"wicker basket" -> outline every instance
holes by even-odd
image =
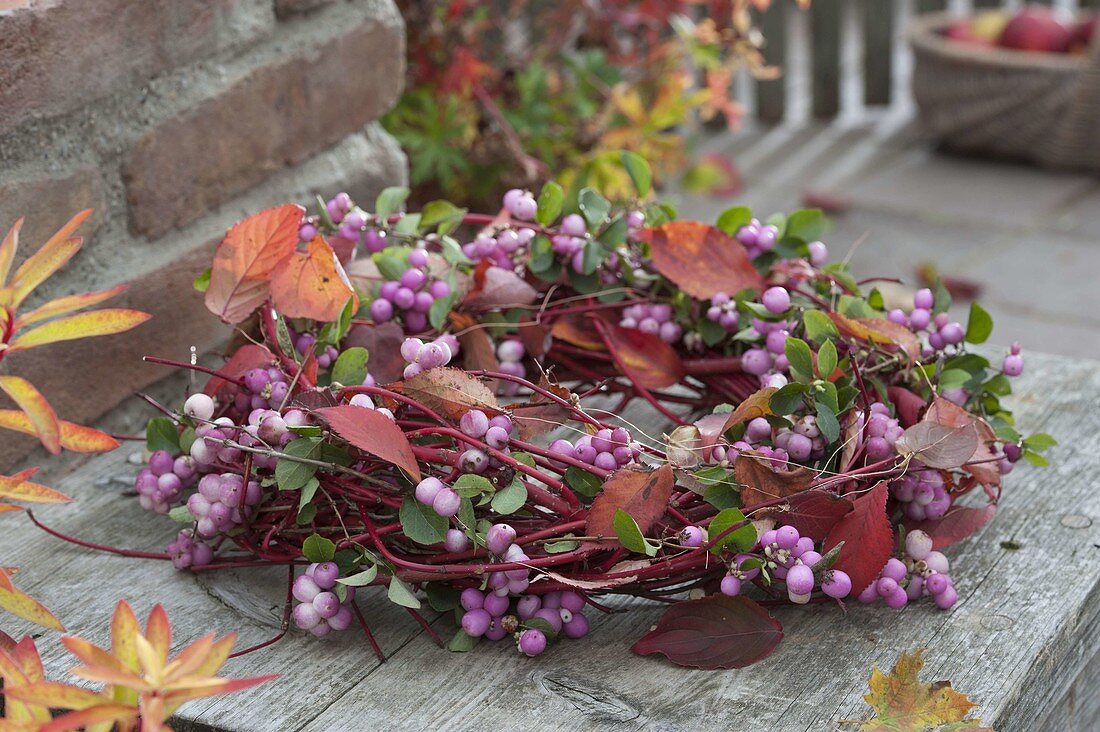
[[[971,45],[948,39],[941,34],[956,17],[949,14],[929,14],[914,19],[909,35],[915,56],[913,91],[923,125],[949,149],[1031,161],[1050,167],[1084,169],[1100,172],[1100,42],[1094,42],[1088,55],[1025,52]]]

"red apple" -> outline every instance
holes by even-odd
[[[999,39],[999,44],[1003,47],[1027,51],[1058,52],[1068,52],[1073,32],[1064,14],[1043,6],[1028,6],[1020,11],[1007,23]]]
[[[989,46],[993,44],[990,41],[975,34],[969,20],[960,20],[954,22],[943,31],[943,35],[947,38],[954,41],[971,44]]]

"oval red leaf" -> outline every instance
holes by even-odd
[[[753,265],[743,245],[716,227],[693,221],[673,221],[658,227],[644,230],[639,238],[649,244],[652,261],[657,270],[687,293],[699,299],[708,299],[720,291],[732,295],[748,288],[763,290],[763,278]]]
[[[886,512],[887,484],[881,480],[871,490],[853,501],[853,508],[833,528],[825,539],[822,553],[826,553],[842,541],[844,542],[834,568],[846,572],[852,580],[852,597],[856,595],[868,586],[875,579],[890,557],[893,549],[894,535],[889,518]]]
[[[372,409],[348,405],[317,409],[315,413],[322,418],[336,434],[353,446],[369,454],[373,455],[402,469],[417,482],[421,479],[421,473],[410,443],[402,430],[392,420]]]
[[[671,465],[666,464],[656,470],[647,472],[623,468],[614,473],[604,484],[600,493],[593,502],[588,515],[586,533],[590,536],[598,536],[617,541],[613,520],[617,510],[624,510],[634,519],[643,534],[665,513],[675,482],[675,477]]]
[[[933,549],[940,550],[966,538],[981,528],[992,519],[996,512],[996,504],[990,504],[979,508],[954,506],[940,519],[915,522],[906,521],[906,529],[910,531],[919,529],[928,533],[933,538]]]
[[[696,600],[680,602],[670,607],[660,619],[655,627],[632,646],[633,651],[641,655],[661,653],[676,665],[710,670],[717,669],[743,668],[768,656],[783,638],[782,625],[757,603],[743,596],[730,597],[717,594]]]
[[[786,511],[782,511],[776,514],[777,524],[794,526],[802,536],[808,536],[816,542],[824,540],[830,532],[853,508],[852,503],[825,490],[810,490],[788,497],[787,504],[791,507]]]

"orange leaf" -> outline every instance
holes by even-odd
[[[106,452],[117,448],[119,443],[108,434],[93,428],[59,420],[61,447],[72,452],[86,453],[93,452]],[[18,410],[0,409],[0,428],[8,429],[30,435],[36,435],[36,431],[27,414]]]
[[[765,387],[749,396],[728,415],[719,433],[723,433],[732,427],[759,417],[765,417],[773,414],[770,404],[770,399],[778,389],[774,387]]]
[[[607,340],[613,348],[624,374],[632,381],[647,389],[658,389],[670,386],[680,381],[684,374],[683,365],[675,349],[656,335],[633,328],[627,328],[601,320],[596,329],[605,331]]]
[[[78,637],[72,636],[64,636],[59,640],[69,651],[87,666],[103,668],[126,674],[130,671],[122,661],[98,646]]]
[[[91,215],[92,210],[88,209],[78,213],[56,233],[33,255],[26,260],[16,271],[11,282],[12,296],[11,305],[17,306],[39,285],[53,274],[72,258],[81,247],[84,240],[79,237],[70,238],[72,234],[81,223]]]
[[[302,317],[323,322],[333,321],[338,319],[349,298],[357,298],[344,271],[332,249],[320,235],[310,241],[304,251],[296,251],[278,263],[272,272],[271,291],[275,306],[286,318]]]
[[[39,681],[32,683],[14,686],[5,690],[6,696],[28,703],[58,709],[83,709],[104,703],[104,697],[88,689],[58,682]]]
[[[29,349],[52,343],[91,337],[116,334],[127,331],[147,321],[152,315],[137,310],[117,308],[108,308],[74,315],[58,319],[21,334],[10,345],[9,352]]]
[[[19,218],[10,229],[0,244],[0,286],[5,284],[18,247],[19,235],[21,229],[24,222],[24,218]]]
[[[108,722],[114,722],[120,724],[136,722],[138,715],[138,708],[119,704],[102,704],[97,706],[65,714],[54,719],[40,728],[38,732],[68,732],[81,729],[97,723]]]
[[[37,468],[25,471],[12,476],[0,476],[0,498],[37,503],[67,503],[72,501],[73,499],[59,492],[41,485],[26,480],[27,477],[37,471]]]
[[[920,344],[916,336],[907,328],[884,319],[870,318],[849,318],[839,313],[830,311],[829,315],[842,335],[854,338],[872,344],[897,348],[904,352],[910,361],[915,361],[921,354]]]
[[[493,393],[478,379],[459,369],[446,367],[428,369],[407,380],[391,385],[390,388],[418,401],[434,411],[457,422],[470,409],[479,409],[491,415],[503,413]]]
[[[153,607],[146,624],[145,637],[156,652],[162,666],[167,663],[168,655],[171,644],[171,626],[165,609],[158,603]]]
[[[46,607],[30,596],[16,588],[10,590],[5,587],[0,587],[0,608],[12,614],[41,626],[55,630],[64,631],[64,627],[61,623]]]
[[[225,322],[235,323],[244,321],[270,294],[270,279],[277,264],[293,253],[298,239],[298,228],[304,210],[300,206],[288,204],[266,210],[245,219],[232,227],[217,248],[212,266],[210,283],[205,295],[205,305]]]
[[[23,510],[22,507],[9,504],[0,503],[0,513],[18,511]]]
[[[672,465],[666,464],[654,471],[646,472],[625,468],[616,471],[605,483],[593,502],[588,515],[586,533],[590,536],[597,536],[616,541],[613,519],[617,510],[624,510],[634,519],[643,534],[664,514],[675,483]]]
[[[60,427],[56,414],[43,395],[28,381],[20,377],[12,375],[0,375],[0,387],[27,415],[35,429],[35,433],[49,452],[57,455],[60,451]]]
[[[749,288],[760,290],[764,284],[763,278],[753,265],[744,247],[736,240],[715,227],[693,221],[673,221],[658,227],[644,230],[639,238],[649,244],[651,258],[657,271],[689,294],[699,299],[708,299],[720,291],[732,295]]]
[[[554,338],[586,350],[604,350],[604,345],[591,321],[579,315],[570,315],[556,319],[550,329],[551,334]]]
[[[747,509],[775,498],[784,498],[808,489],[816,474],[814,470],[799,466],[792,470],[773,470],[770,463],[763,457],[757,458],[755,452],[743,452],[734,465],[737,482],[741,485],[741,505]]]
[[[31,324],[70,312],[101,303],[118,295],[127,290],[129,286],[124,283],[115,287],[105,290],[62,297],[53,300],[18,318],[16,325],[16,330]]]

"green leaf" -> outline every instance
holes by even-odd
[[[793,413],[802,406],[804,396],[808,390],[808,385],[797,383],[791,383],[782,387],[771,396],[768,403],[774,413],[781,416]]]
[[[369,585],[374,581],[378,574],[378,565],[373,565],[363,571],[347,577],[337,579],[337,582],[347,586],[360,587]]]
[[[948,311],[951,308],[952,300],[950,293],[944,285],[941,279],[937,275],[934,285],[932,289],[934,294],[934,302],[932,311],[933,315]]]
[[[194,442],[196,441],[197,435],[195,429],[191,427],[186,427],[179,436],[179,448],[181,453],[185,455],[189,454]]]
[[[547,639],[553,639],[559,634],[550,623],[546,619],[539,617],[532,617],[522,622],[525,629],[531,629],[538,630],[546,635]]]
[[[657,547],[649,543],[645,538],[633,517],[623,509],[617,509],[613,519],[613,526],[616,534],[621,544],[630,551],[651,556],[655,556],[657,552]]]
[[[303,542],[302,553],[309,561],[318,563],[331,561],[334,557],[336,552],[336,547],[335,543],[326,538],[314,533]]]
[[[369,353],[367,349],[362,347],[352,347],[343,351],[338,357],[331,371],[332,382],[353,386],[362,384],[367,374],[367,365],[369,358]]]
[[[297,490],[303,488],[314,475],[319,466],[287,458],[279,458],[276,463],[275,472],[276,482],[280,490]],[[312,460],[317,458],[320,451],[320,440],[313,438],[300,438],[290,441],[281,451],[290,456]]]
[[[204,293],[207,291],[210,283],[212,272],[211,268],[208,268],[198,275],[193,282],[193,287],[197,292]]]
[[[460,497],[467,498],[472,498],[477,497],[483,494],[491,494],[496,490],[492,482],[480,475],[471,473],[467,473],[460,476],[454,483],[452,488]]]
[[[591,188],[583,188],[579,194],[578,205],[581,211],[589,225],[590,229],[597,229],[606,219],[611,207],[610,202],[597,191]]]
[[[1059,444],[1053,437],[1045,433],[1037,433],[1027,437],[1023,440],[1023,444],[1028,448],[1035,451],[1041,452]]]
[[[318,511],[317,505],[311,503],[300,508],[296,517],[296,524],[300,526],[305,526],[310,524],[315,518]]]
[[[479,638],[472,637],[459,628],[447,644],[447,650],[458,653],[463,653],[471,651],[479,642]]]
[[[972,379],[971,374],[966,371],[959,369],[947,369],[940,373],[938,384],[941,389],[953,389],[962,387]]]
[[[821,209],[802,209],[792,213],[787,220],[787,226],[783,236],[798,239],[806,243],[820,239],[824,232],[826,219]]]
[[[818,372],[822,379],[826,379],[830,376],[837,366],[838,358],[836,347],[831,339],[826,339],[820,348],[817,355],[818,367]]]
[[[406,496],[401,505],[399,512],[399,520],[401,524],[403,533],[414,542],[427,546],[442,542],[445,538],[449,523],[448,519],[438,515],[432,508],[421,503],[411,496]]]
[[[816,405],[816,424],[822,434],[830,444],[836,441],[840,436],[840,427],[836,416],[830,407],[819,401]]]
[[[750,223],[752,218],[752,208],[745,206],[734,206],[723,211],[719,216],[716,223],[716,227],[732,237],[744,226]]]
[[[756,528],[750,522],[720,538],[721,534],[734,525],[745,522],[746,518],[738,508],[728,508],[719,512],[711,521],[707,529],[709,539],[712,543],[710,551],[718,555],[725,546],[732,544],[734,549],[738,552],[746,552],[750,550],[757,540]]]
[[[612,251],[626,242],[628,230],[628,226],[625,216],[620,215],[613,219],[610,223],[599,235],[596,240],[605,251]]]
[[[993,329],[993,320],[990,314],[977,303],[973,301],[970,308],[969,316],[965,338],[966,341],[973,344],[980,344],[985,342],[991,334]]]
[[[185,505],[173,507],[167,515],[173,520],[180,523],[189,524],[195,522],[195,517]]]
[[[814,342],[820,343],[829,338],[835,338],[839,337],[839,333],[833,321],[824,313],[818,310],[808,310],[804,313],[803,320],[806,338]]]
[[[430,606],[438,612],[447,612],[458,609],[460,605],[461,590],[443,582],[427,582],[423,587]]]
[[[652,185],[652,173],[648,162],[639,154],[629,151],[622,151],[621,156],[622,163],[631,179],[636,190],[640,196],[644,198],[650,193]]]
[[[540,234],[530,243],[530,252],[528,262],[528,266],[531,271],[537,273],[550,271],[556,263],[550,240],[545,236]],[[553,273],[555,278],[558,273],[555,269]]]
[[[383,189],[378,196],[375,203],[375,209],[374,213],[381,218],[386,218],[398,212],[410,194],[410,190],[406,187],[394,186]]]
[[[807,343],[801,339],[790,337],[786,340],[784,350],[790,364],[791,375],[798,381],[806,383],[812,381],[814,372],[812,352]]]
[[[705,501],[719,510],[736,507],[740,505],[739,489],[731,483],[726,482],[712,485],[706,488],[703,495]]]
[[[1050,464],[1048,459],[1036,452],[1031,450],[1023,450],[1023,457],[1031,464],[1038,467],[1046,467]]]
[[[548,226],[554,222],[561,213],[564,199],[563,189],[559,184],[553,181],[548,181],[543,187],[538,197],[536,221],[544,226]]]
[[[460,226],[467,210],[459,207],[448,201],[442,200],[436,200],[425,204],[420,213],[419,230],[425,233],[434,229],[440,234],[450,234]]]
[[[518,478],[514,478],[510,484],[496,493],[491,500],[491,506],[493,510],[502,515],[509,515],[520,509],[527,502],[528,494],[526,486]]]
[[[296,361],[301,362],[301,357],[293,343],[290,334],[285,318],[279,313],[276,318],[275,328],[276,332],[276,340],[279,347],[284,353],[292,356]]]
[[[146,432],[146,445],[148,450],[152,452],[164,450],[174,454],[180,451],[179,434],[175,422],[167,417],[156,417],[149,420]]]
[[[311,477],[302,488],[299,499],[299,516],[301,516],[302,511],[310,505],[319,487],[319,482],[316,477]]]
[[[564,539],[554,542],[549,542],[543,545],[543,549],[550,554],[563,553],[575,550],[579,547],[579,541],[570,539]]]
[[[405,214],[399,218],[394,228],[394,233],[410,236],[417,234],[419,230],[421,213]]]
[[[419,609],[422,605],[407,585],[394,576],[390,580],[387,596],[390,601],[401,606],[413,609]]]
[[[447,323],[449,314],[458,298],[458,292],[453,292],[446,297],[434,300],[429,310],[429,322],[435,330],[443,330]]]
[[[590,498],[596,496],[602,488],[602,482],[596,475],[575,466],[570,466],[566,471],[564,478],[566,484],[575,492]]]

